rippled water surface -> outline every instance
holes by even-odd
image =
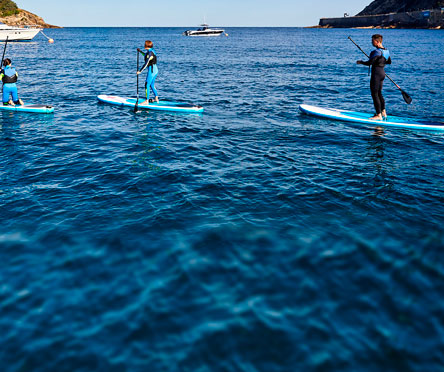
[[[317,119],[299,114],[299,103],[372,112],[367,69],[354,63],[363,56],[346,38],[350,35],[369,52],[372,30],[266,29],[227,29],[228,38],[185,38],[181,29],[68,28],[46,32],[56,43],[50,46],[42,36],[29,43],[10,43],[7,52],[20,74],[19,93],[26,102],[54,104],[55,115],[0,113],[0,315],[0,371],[21,371],[436,371],[444,369],[444,217],[444,133],[378,128]],[[441,30],[381,30],[394,61],[388,72],[414,99],[408,107],[395,87],[387,81],[384,88],[389,114],[444,120],[444,38]],[[136,51],[146,38],[154,41],[159,61],[158,89],[161,98],[197,103],[205,107],[203,116],[147,112],[135,114],[131,110],[97,103],[97,94],[136,95]]]

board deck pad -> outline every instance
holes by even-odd
[[[146,104],[141,104],[146,100],[142,98],[139,98],[138,108],[140,109],[162,111],[178,112],[195,113],[200,113],[204,110],[202,106],[178,102],[166,101],[161,100],[159,103],[155,102],[150,103]],[[130,107],[135,107],[137,99],[129,97],[123,97],[108,95],[99,95],[98,98],[99,101],[115,105]]]
[[[21,112],[34,113],[46,114],[53,113],[54,111],[54,107],[48,105],[30,104],[10,106],[11,105],[2,105],[0,101],[0,110],[5,111]]]
[[[371,120],[372,114],[327,108],[324,108],[303,104],[299,106],[300,111],[307,114],[323,118],[349,122],[375,125],[382,126],[427,130],[435,130],[444,131],[444,122],[431,121],[420,119],[395,116],[388,115],[387,120]]]

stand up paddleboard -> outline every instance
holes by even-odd
[[[425,120],[387,115],[387,120],[373,120],[369,119],[374,115],[364,113],[319,107],[303,104],[298,107],[303,113],[323,118],[349,122],[382,126],[427,130],[436,130],[440,131],[444,130],[444,122],[434,122]]]
[[[5,111],[23,112],[30,113],[49,114],[54,112],[54,107],[45,105],[18,105],[14,106],[10,105],[2,105],[0,102],[0,110]]]
[[[173,112],[196,113],[200,113],[204,111],[202,106],[183,103],[166,101],[159,101],[159,103],[155,102],[146,104],[141,104],[146,100],[140,98],[138,102],[138,109],[152,110]],[[99,101],[115,105],[131,107],[135,107],[137,99],[128,97],[124,97],[105,95],[99,95],[98,98]]]

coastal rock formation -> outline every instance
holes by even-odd
[[[51,25],[46,23],[42,18],[32,13],[17,7],[16,3],[10,0],[0,0],[0,22],[10,26],[38,26],[44,28],[60,28],[57,26]]]
[[[441,29],[444,28],[444,0],[375,0],[362,11],[353,17],[349,17],[345,14],[343,18],[321,18],[318,26],[326,28],[407,28]]]
[[[0,18],[0,22],[4,23],[10,26],[38,26],[44,28],[59,28],[61,27],[48,24],[40,17],[32,13],[21,9],[17,9],[19,10],[18,14],[15,14]]]
[[[405,0],[401,1],[397,0],[375,0],[367,6],[364,10],[357,14],[357,16],[377,15],[381,14],[396,13],[408,12],[424,10],[435,9],[439,8],[444,7],[444,0]]]

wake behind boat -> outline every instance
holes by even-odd
[[[225,31],[222,29],[218,29],[210,28],[208,24],[205,23],[200,25],[202,27],[196,30],[186,30],[183,34],[183,35],[188,36],[216,36],[220,36]]]
[[[0,22],[0,41],[6,41],[8,38],[8,41],[31,41],[41,30],[40,28],[28,26],[23,27],[19,27],[9,26]]]
[[[409,129],[432,130],[444,131],[444,122],[434,122],[426,120],[388,115],[386,120],[378,120],[370,119],[373,115],[364,113],[328,108],[324,108],[303,104],[299,106],[300,111],[304,113],[322,118],[349,122],[382,126],[404,128]]]

